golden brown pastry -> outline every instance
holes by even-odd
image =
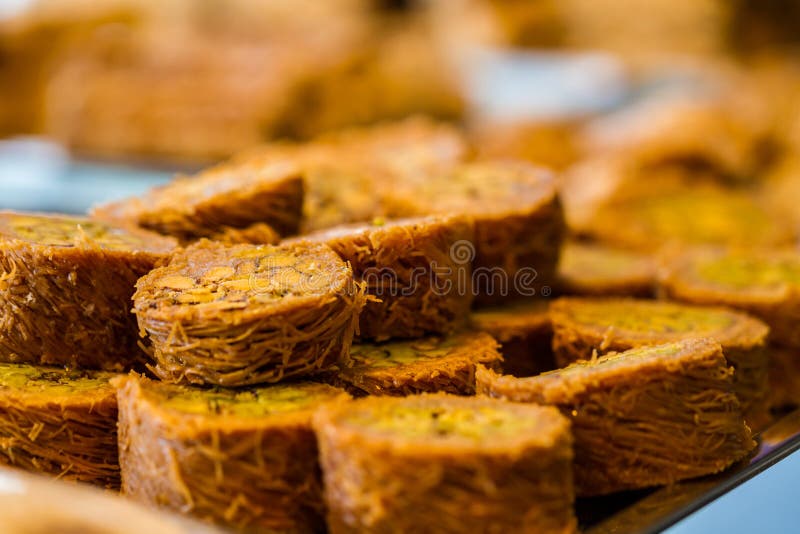
[[[316,440],[311,429],[311,417],[315,409],[327,402],[346,401],[349,397],[345,392],[323,384],[300,383],[251,389],[228,390],[219,388],[201,389],[162,383],[131,375],[117,379],[120,414],[119,435],[123,493],[136,500],[180,512],[241,531],[317,532],[324,524],[322,494]]]
[[[25,213],[0,211],[0,323],[0,361],[63,365],[76,368],[119,370],[143,363],[144,354],[137,346],[136,322],[130,311],[130,301],[137,279],[168,258],[177,243],[173,240],[135,229],[125,229],[74,216]]]
[[[109,382],[115,375],[107,372],[68,370],[51,367],[40,367],[23,364],[0,364],[0,463],[10,466],[67,480],[93,484],[112,489],[120,487],[116,428],[117,418],[117,405],[115,391]]]
[[[671,258],[662,270],[661,289],[671,299],[695,304],[720,305],[742,310],[760,318],[770,326],[770,342],[800,350],[800,331],[797,326],[800,321],[800,253],[793,249],[755,249],[732,251],[706,248],[687,251]]]
[[[394,338],[414,338],[429,334],[448,334],[464,324],[469,314],[472,294],[470,265],[459,264],[452,256],[451,249],[461,242],[470,242],[473,237],[473,224],[464,218],[431,216],[387,221],[377,219],[370,223],[339,226],[300,237],[289,242],[325,243],[352,267],[355,280],[364,284],[369,298],[359,318],[359,338],[381,341]]]
[[[165,381],[236,386],[273,382],[322,370],[338,363],[347,363],[350,346],[365,299],[362,287],[354,282],[351,269],[326,245],[302,245],[266,246],[242,245],[230,246],[203,240],[175,254],[168,264],[152,271],[137,282],[134,308],[142,334],[146,334],[155,365],[151,369]]]
[[[282,235],[295,234],[299,229],[302,212],[304,186],[301,171],[287,159],[268,160],[257,158],[245,162],[229,163],[210,168],[193,177],[179,177],[167,185],[153,189],[144,195],[97,207],[92,213],[95,218],[132,224],[189,242],[205,237],[222,237],[229,242],[237,235],[231,232],[248,232],[260,229],[252,226],[262,222]]]
[[[433,176],[419,176],[408,173],[400,177],[396,186],[385,199],[385,211],[391,216],[409,216],[435,213],[469,215],[475,221],[475,241],[472,247],[464,246],[453,252],[463,255],[464,261],[473,260],[473,286],[478,303],[494,303],[522,296],[532,296],[544,286],[553,283],[561,243],[566,229],[554,179],[549,172],[526,163],[514,161],[488,161],[461,165],[449,171]]]
[[[567,421],[555,409],[497,401],[437,394],[405,397],[367,397],[345,406],[324,408],[314,417],[314,426],[318,436],[328,510],[328,527],[333,534],[352,532],[414,532],[422,525],[445,534],[469,530],[483,532],[573,532],[577,529],[572,506],[572,439]]]
[[[345,388],[354,396],[373,395],[402,396],[427,392],[441,392],[459,395],[473,395],[475,391],[475,365],[482,364],[489,368],[499,368],[503,359],[497,349],[497,343],[489,334],[463,332],[444,337],[430,337],[407,341],[376,344],[359,343],[352,346],[350,353],[351,364],[327,376],[327,380],[334,385]]]
[[[503,376],[479,368],[477,376],[479,393],[507,400],[557,406],[571,420],[575,443],[575,475],[576,491],[579,496],[602,495],[619,491],[669,484],[679,480],[720,472],[745,456],[757,446],[743,418],[740,405],[733,391],[732,373],[718,343],[709,339],[691,339],[667,344],[641,347],[578,363],[528,379]]]
[[[735,371],[733,379],[734,388],[748,421],[755,424],[764,413],[767,391],[768,362],[766,345],[769,327],[761,321],[742,313],[719,307],[694,306],[670,302],[629,299],[596,299],[562,298],[551,303],[550,312],[554,333],[553,346],[557,362],[562,366],[580,360],[590,360],[596,352],[600,354],[700,337],[709,337],[720,343],[726,358]]]

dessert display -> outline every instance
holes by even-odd
[[[155,381],[129,374],[116,380],[120,410],[120,459],[123,492],[133,499],[185,513],[239,530],[317,532],[322,526],[324,509],[316,443],[311,427],[311,417],[315,409],[324,403],[348,400],[345,392],[324,384],[300,383],[250,389],[228,390],[220,388],[198,389]]]
[[[450,251],[460,243],[472,241],[474,228],[468,219],[448,217],[427,217],[391,221],[375,220],[371,223],[340,226],[305,235],[290,242],[325,243],[352,267],[355,280],[365,286],[368,299],[359,317],[359,338],[381,341],[394,338],[416,338],[428,334],[446,334],[463,325],[468,317],[472,300],[471,273],[470,265],[459,264]]]
[[[766,407],[768,372],[768,358],[766,346],[769,327],[762,322],[745,314],[720,307],[707,307],[687,305],[670,302],[629,299],[597,299],[563,298],[551,303],[550,312],[554,333],[553,346],[557,362],[562,366],[581,360],[591,360],[595,355],[700,337],[709,337],[720,343],[726,359],[735,370],[733,377],[734,391],[738,397],[743,410],[753,420],[758,419]]]
[[[138,339],[135,318],[129,313],[131,296],[137,279],[167,259],[177,244],[174,240],[136,229],[126,229],[75,216],[2,211],[0,219],[0,361],[21,362],[43,365],[61,365],[73,368],[118,370],[144,362],[144,354],[137,346]]]
[[[461,332],[447,337],[430,337],[407,341],[401,341],[376,344],[353,344],[350,353],[351,365],[331,374],[327,379],[331,383],[345,389],[354,396],[374,395],[381,396],[404,396],[413,394],[442,392],[458,395],[473,395],[475,391],[475,371],[477,364],[493,369],[499,369],[503,359],[497,349],[497,342],[490,336],[484,333]]]
[[[117,420],[117,404],[115,391],[109,382],[116,374],[99,371],[66,370],[62,368],[2,363],[0,367],[0,463],[9,466],[66,480],[92,484],[111,489],[118,489],[120,481],[116,430]]]
[[[314,426],[318,435],[328,514],[328,526],[332,533],[391,530],[401,532],[412,531],[421,524],[434,521],[438,532],[463,532],[466,528],[481,531],[520,531],[573,532],[577,529],[572,507],[572,441],[567,420],[553,408],[436,394],[401,398],[369,397],[346,405],[324,408],[315,415]]]
[[[486,369],[479,369],[477,376],[479,393],[512,401],[557,406],[571,421],[575,444],[575,475],[576,493],[580,496],[601,495],[619,491],[674,483],[679,480],[720,472],[745,456],[757,446],[744,420],[733,386],[732,373],[718,343],[709,339],[692,339],[660,345],[645,346],[591,360],[583,360],[560,369],[527,378],[501,376]]]
[[[0,508],[27,483],[14,472],[97,486],[138,503],[85,506],[92,496],[54,486],[0,511],[5,530],[204,531],[290,533],[344,533],[658,531],[792,452],[800,427],[800,52],[786,0],[652,0],[538,0],[173,0],[37,0],[0,3],[0,137],[0,205],[44,212],[0,211]]]
[[[354,282],[351,268],[326,245],[226,245],[204,240],[176,253],[168,264],[153,270],[138,281],[134,297],[134,310],[142,333],[146,334],[154,364],[151,369],[159,378],[171,382],[239,386],[279,381],[289,377],[309,374],[346,361],[365,298],[362,286]]]

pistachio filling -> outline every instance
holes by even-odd
[[[706,282],[736,289],[759,288],[768,288],[785,285],[800,286],[800,256],[791,258],[787,257],[780,258],[733,256],[727,256],[699,262],[695,267],[697,274]]]
[[[690,332],[697,335],[702,335],[720,331],[731,327],[734,323],[736,316],[720,310],[700,309],[663,302],[632,301],[612,302],[582,302],[570,307],[568,313],[574,321],[589,326],[611,327],[632,332],[645,332],[657,334],[684,333]]]
[[[59,217],[40,217],[25,215],[15,215],[10,218],[9,229],[12,237],[31,242],[51,246],[71,247],[81,242],[90,241],[104,248],[114,250],[127,250],[148,248],[146,241],[137,235],[97,222],[79,218]]]
[[[338,390],[321,384],[279,385],[270,387],[235,390],[219,388],[203,389],[180,386],[159,384],[153,391],[157,398],[161,407],[187,414],[215,416],[229,416],[252,418],[303,411],[313,407],[320,403],[332,400],[341,394]]]
[[[444,406],[417,406],[398,403],[385,406],[380,413],[356,411],[348,417],[349,422],[373,431],[409,439],[437,439],[458,438],[478,442],[485,442],[516,437],[535,430],[541,426],[532,418],[527,418],[510,410],[485,406],[477,406],[473,408]]]
[[[18,390],[28,393],[41,393],[50,395],[69,394],[77,394],[83,392],[110,388],[109,381],[114,375],[109,373],[68,370],[56,368],[45,368],[28,365],[16,364],[0,364],[0,390]]]

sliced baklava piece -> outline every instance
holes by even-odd
[[[800,349],[783,347],[772,345],[769,349],[769,405],[772,410],[779,411],[797,408],[800,404]]]
[[[236,390],[218,388],[204,389],[153,381],[133,375],[118,378],[120,460],[123,493],[139,501],[185,513],[238,530],[266,532],[316,532],[324,526],[322,493],[316,441],[311,426],[312,413],[322,404],[347,400],[349,396],[343,391],[324,384],[302,383]]]
[[[424,215],[433,213],[466,215],[472,217],[475,223],[475,246],[456,250],[464,259],[472,259],[474,268],[473,287],[479,303],[490,303],[506,300],[510,297],[538,295],[542,287],[553,284],[562,240],[566,229],[553,175],[527,163],[507,161],[490,161],[462,165],[437,175],[420,178],[409,174],[403,175],[384,201],[387,214],[391,216],[405,216]]]
[[[99,371],[81,371],[50,367],[41,367],[24,364],[0,364],[0,463],[10,466],[67,480],[93,484],[112,489],[119,487],[119,468],[116,430],[117,416],[117,403],[114,389],[109,382],[116,374]]]
[[[205,170],[194,176],[179,177],[167,185],[152,189],[145,195],[97,207],[92,211],[95,218],[137,225],[188,242],[222,233],[229,229],[244,229],[258,223],[264,223],[282,235],[297,233],[301,222],[304,189],[302,171],[287,159],[253,158],[246,161],[225,163]]]
[[[553,302],[550,311],[554,332],[553,346],[557,361],[562,367],[577,360],[590,360],[594,354],[618,351],[700,337],[713,338],[721,344],[726,358],[735,370],[734,389],[749,421],[756,421],[764,411],[767,392],[768,364],[766,345],[769,328],[761,321],[742,313],[719,307],[706,307],[686,305],[671,302],[628,299],[594,299],[564,298]]]
[[[595,296],[614,296],[653,297],[656,285],[656,264],[649,255],[594,243],[569,242],[563,247],[558,267],[558,289],[564,294]]]
[[[513,401],[557,406],[571,420],[575,444],[575,475],[576,491],[579,496],[603,495],[619,491],[669,484],[679,480],[720,472],[747,455],[756,445],[744,420],[738,400],[733,391],[732,373],[718,343],[709,339],[693,339],[673,343],[637,348],[587,361],[581,361],[564,368],[528,378],[501,376],[485,369],[478,369],[478,393]]]
[[[497,349],[497,343],[489,334],[461,332],[444,338],[430,337],[410,341],[375,344],[354,344],[350,351],[351,365],[327,376],[334,385],[346,388],[353,396],[374,395],[401,396],[426,392],[443,392],[460,395],[472,395],[475,391],[475,367],[479,364],[492,368],[499,368],[502,358]]]
[[[468,317],[472,300],[471,267],[469,263],[459,263],[452,253],[452,248],[462,243],[471,242],[473,235],[472,223],[468,219],[451,217],[428,217],[390,221],[375,220],[371,223],[340,226],[301,237],[295,241],[327,244],[352,266],[356,281],[365,284],[367,295],[371,296],[360,315],[359,338],[381,341],[393,338],[414,338],[429,334],[446,334],[463,325]]]
[[[123,369],[143,361],[144,355],[137,345],[136,321],[129,311],[136,280],[162,262],[166,261],[177,243],[173,240],[143,231],[114,227],[80,217],[23,213],[5,211],[0,213],[0,361],[63,365],[75,368]]]
[[[709,184],[672,183],[652,186],[640,185],[601,205],[586,226],[589,235],[601,241],[629,248],[651,251],[667,245],[678,245],[778,246],[791,244],[796,237],[793,229],[761,205],[746,191],[729,189]]]
[[[365,299],[362,287],[354,282],[351,268],[330,248],[322,244],[270,246],[242,245],[230,246],[203,240],[175,254],[168,264],[152,271],[138,281],[134,301],[134,311],[155,363],[152,369],[161,379],[168,381],[238,386],[278,381],[287,377],[303,375],[345,362]]]
[[[412,532],[429,529],[444,533],[473,532],[575,532],[576,524],[573,513],[572,440],[567,420],[553,408],[482,399],[435,394],[400,398],[370,397],[354,401],[346,406],[324,408],[315,414],[314,427],[318,436],[328,512],[328,527],[333,534],[352,532]]]
[[[549,315],[549,302],[545,300],[523,300],[503,307],[482,308],[473,312],[471,316],[471,324],[477,330],[488,333],[500,343],[503,360],[502,368],[504,373],[519,377],[530,376],[556,368],[552,348],[552,328]]]
[[[690,303],[723,305],[743,310],[761,318],[770,326],[770,341],[780,345],[800,349],[800,254],[795,250],[752,250],[726,251],[719,249],[696,249],[672,258],[663,270],[661,289],[672,299]]]

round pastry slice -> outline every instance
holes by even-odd
[[[500,343],[503,360],[503,373],[515,376],[531,376],[556,368],[552,348],[552,328],[549,315],[549,302],[545,300],[523,300],[506,306],[486,308],[474,311],[471,316],[471,324],[477,330],[488,333]]]
[[[661,281],[662,290],[674,300],[700,304],[719,304],[749,312],[765,321],[770,327],[770,340],[780,345],[800,349],[800,254],[795,250],[757,250],[725,251],[717,249],[696,249],[673,258],[664,271]]]
[[[92,213],[95,218],[134,224],[188,242],[204,237],[211,237],[230,228],[243,229],[257,223],[267,224],[283,236],[298,232],[302,214],[303,194],[303,176],[297,166],[285,159],[254,158],[249,160],[224,164],[203,171],[196,176],[180,177],[165,186],[153,189],[142,198],[133,198],[95,208]]]
[[[97,371],[67,371],[62,368],[37,367],[25,364],[0,364],[0,463],[33,472],[45,474],[67,480],[94,484],[108,488],[119,488],[119,469],[116,431],[117,407],[115,391],[109,382],[116,374]]]
[[[573,512],[572,441],[567,420],[555,408],[509,403],[488,399],[425,394],[401,398],[369,397],[345,405],[322,408],[314,417],[314,426],[318,436],[328,512],[328,525],[332,534],[355,532],[414,532],[423,528],[444,533],[473,532],[574,532],[576,528]]]
[[[679,480],[720,472],[745,456],[757,446],[742,416],[741,408],[733,390],[732,371],[728,366],[719,343],[709,339],[693,339],[667,344],[636,348],[625,352],[606,355],[595,360],[578,362],[562,369],[527,378],[502,376],[480,367],[477,376],[479,393],[512,401],[556,406],[571,419],[575,445],[575,471],[576,491],[579,496],[591,496],[672,483]]]
[[[275,532],[317,532],[324,525],[322,491],[316,442],[311,426],[312,413],[322,404],[348,400],[349,396],[343,391],[324,384],[305,383],[236,390],[216,388],[204,389],[153,381],[133,375],[118,378],[120,460],[123,493],[139,501],[161,506],[242,531]]]
[[[445,338],[431,337],[410,341],[379,344],[357,344],[352,346],[350,354],[351,365],[330,376],[333,384],[345,388],[354,396],[373,395],[401,396],[426,392],[443,392],[462,395],[472,395],[475,391],[475,368],[478,363],[491,368],[499,367],[502,359],[497,350],[497,342],[486,333],[458,333]]]
[[[134,298],[134,309],[142,334],[147,334],[155,364],[153,370],[161,379],[172,382],[185,382],[237,386],[270,382],[323,370],[337,363],[345,363],[365,298],[362,287],[354,282],[351,269],[329,247],[320,244],[272,246],[241,245],[231,246],[203,240],[175,254],[169,264],[154,270],[139,280]]]
[[[554,333],[553,346],[557,361],[561,367],[578,360],[590,360],[595,353],[604,353],[701,337],[712,338],[719,342],[729,363],[734,367],[734,390],[750,423],[757,420],[764,414],[767,389],[768,365],[765,347],[769,329],[764,323],[745,314],[718,307],[691,306],[669,302],[629,299],[593,299],[563,298],[552,302],[550,310]]]
[[[579,295],[649,297],[653,296],[656,283],[656,266],[654,261],[647,255],[603,245],[577,242],[568,242],[562,250],[558,268],[559,288],[563,293]]]
[[[566,227],[553,176],[540,168],[520,162],[492,161],[462,165],[434,176],[417,176],[410,173],[403,174],[392,191],[386,195],[385,208],[389,216],[404,216],[425,215],[434,213],[468,215],[475,221],[475,243],[472,249],[458,251],[463,257],[474,261],[473,288],[479,303],[490,303],[506,300],[510,297],[535,295],[538,288],[553,283],[562,240]]]
[[[429,334],[447,334],[463,324],[468,317],[472,300],[470,263],[460,264],[450,251],[461,243],[470,243],[473,237],[472,223],[466,219],[450,217],[427,217],[389,221],[376,220],[370,223],[341,226],[297,238],[303,242],[326,243],[352,266],[356,280],[365,284],[367,294],[374,297],[367,301],[359,320],[359,338],[379,341],[395,338],[414,338]]]
[[[79,217],[2,211],[0,215],[0,324],[0,361],[63,365],[77,368],[122,369],[143,361],[144,355],[137,345],[136,322],[130,311],[130,299],[137,279],[168,258],[177,243],[173,240],[135,229],[126,230]]]
[[[602,241],[632,249],[655,250],[666,245],[702,245],[709,244],[739,246],[775,246],[791,244],[795,238],[793,230],[763,208],[746,192],[726,189],[708,184],[684,184],[674,183],[630,192],[600,206],[587,227],[590,235]]]

